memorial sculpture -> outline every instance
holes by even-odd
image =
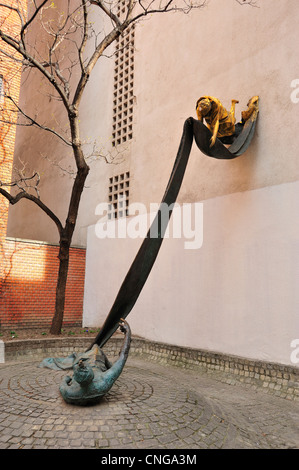
[[[159,252],[167,226],[161,217],[162,210],[158,210],[157,214],[126,275],[113,304],[100,331],[85,353],[65,359],[44,359],[42,366],[62,369],[73,368],[73,378],[66,376],[60,387],[60,391],[65,401],[69,403],[82,405],[96,402],[111,388],[121,373],[129,353],[131,333],[129,326],[124,320],[133,308],[151,271]],[[250,99],[247,105],[247,110],[242,112],[242,120],[235,125],[235,105],[239,102],[234,99],[229,113],[218,99],[210,96],[202,96],[196,103],[197,120],[191,117],[185,121],[181,140],[172,171],[161,204],[167,204],[169,208],[169,220],[181,186],[194,139],[200,151],[207,156],[218,159],[233,159],[243,154],[248,148],[252,140],[254,133],[259,111],[259,97],[255,96]],[[101,349],[119,327],[125,334],[124,345],[119,359],[111,366]],[[153,232],[156,237],[150,237]]]
[[[259,96],[254,96],[248,101],[247,110],[242,112],[242,120],[235,125],[233,134],[227,136],[230,140],[230,145],[225,144],[218,137],[212,141],[214,129],[211,123],[211,131],[200,119],[196,120],[191,117],[185,121],[182,136],[177,154],[165,193],[160,206],[167,204],[169,208],[169,219],[171,215],[173,205],[176,201],[183,179],[194,139],[200,151],[207,156],[218,159],[233,159],[242,155],[248,148],[253,138],[259,111]],[[98,344],[101,348],[116,330],[120,318],[126,318],[134,306],[156,260],[167,226],[161,219],[161,211],[159,210],[127,274],[121,286],[109,313],[93,344]],[[156,238],[151,237],[151,233],[159,234]],[[196,110],[198,107],[199,99],[196,104]]]
[[[214,145],[217,137],[222,143],[231,144],[236,131],[235,126],[236,119],[235,118],[235,106],[238,102],[238,100],[232,100],[231,109],[229,113],[227,111],[218,99],[210,96],[203,96],[197,101],[196,108],[197,117],[202,123],[204,118],[208,128],[212,134],[210,148]]]
[[[128,357],[131,340],[131,331],[129,325],[126,321],[121,319],[119,325],[120,329],[125,335],[124,341],[118,358],[112,365],[102,349],[95,344],[89,351],[79,354],[74,353],[66,358],[47,358],[41,363],[41,367],[47,367],[56,370],[62,370],[73,369],[73,377],[68,375],[64,378],[60,386],[60,392],[64,400],[69,404],[82,405],[88,405],[97,403],[111,388],[121,373]]]
[[[247,111],[242,111],[242,121],[236,125],[235,112],[235,106],[240,101],[233,99],[232,102],[230,112],[228,112],[217,98],[209,96],[203,96],[196,102],[196,112],[199,121],[203,122],[203,119],[205,119],[207,127],[211,131],[212,135],[210,143],[211,148],[215,143],[217,137],[223,144],[232,144],[235,139],[243,129],[245,123],[252,115],[258,111],[258,96],[255,96],[249,100],[247,105],[248,107]]]

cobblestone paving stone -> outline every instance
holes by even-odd
[[[99,404],[87,407],[78,407],[66,404],[59,393],[59,385],[66,372],[38,368],[39,362],[14,362],[0,365],[0,448],[47,449],[91,448],[114,449],[248,449],[299,448],[299,403],[268,395],[260,391],[248,389],[241,384],[232,386],[220,382],[201,372],[163,365],[135,358],[129,359],[122,374],[111,390]]]

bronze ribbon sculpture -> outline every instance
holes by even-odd
[[[150,273],[159,252],[172,210],[173,205],[176,201],[183,179],[194,139],[201,152],[210,157],[221,159],[233,159],[243,154],[249,146],[252,140],[258,115],[258,97],[253,97],[248,104],[248,110],[242,113],[242,122],[236,124],[233,135],[228,135],[232,144],[228,147],[218,138],[214,139],[211,131],[205,126],[201,120],[196,120],[191,117],[185,121],[180,144],[169,181],[161,204],[167,204],[169,208],[169,215],[166,221],[162,219],[160,209],[157,214],[124,280],[108,315],[99,333],[86,352],[79,355],[74,354],[64,359],[46,358],[40,366],[56,369],[73,369],[73,378],[66,376],[60,387],[60,391],[65,401],[74,404],[83,405],[97,402],[104,394],[108,392],[123,370],[129,352],[131,336],[130,328],[125,319],[134,306]],[[125,333],[125,339],[119,358],[112,366],[100,348],[109,340],[118,327]],[[150,235],[154,233],[155,237]]]
[[[242,121],[236,125],[236,134],[233,142],[228,148],[217,138],[214,145],[210,145],[212,133],[200,120],[196,120],[191,117],[185,121],[180,144],[173,168],[162,202],[168,204],[169,208],[176,201],[184,176],[194,138],[199,149],[207,156],[219,159],[233,159],[243,154],[248,148],[252,140],[254,133],[259,110],[258,108],[259,100],[257,96],[248,101],[248,110],[242,113]],[[91,346],[96,343],[100,348],[106,343],[118,327],[120,318],[126,318],[134,306],[156,260],[167,226],[161,219],[161,211],[159,210],[122,284],[105,322]],[[156,232],[159,236],[154,238],[149,235]],[[172,214],[169,210],[169,219]]]

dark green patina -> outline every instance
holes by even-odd
[[[131,333],[130,328],[127,322],[123,321],[120,324],[120,329],[125,335],[123,345],[118,359],[112,365],[102,350],[96,344],[88,351],[78,355],[74,353],[66,358],[48,358],[43,361],[41,366],[57,370],[62,370],[73,369],[73,377],[68,375],[64,378],[60,386],[60,392],[63,398],[67,403],[77,405],[85,405],[96,404],[111,388],[121,373],[128,357],[131,339]]]

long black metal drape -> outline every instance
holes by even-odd
[[[117,329],[121,318],[125,319],[134,306],[150,273],[159,252],[167,226],[167,224],[163,224],[161,220],[161,211],[159,210],[124,280],[108,315],[99,333],[91,345],[89,349],[96,343],[101,347],[105,344]],[[217,138],[214,146],[210,149],[210,144],[211,134],[208,128],[201,122],[190,117],[185,121],[182,136],[177,154],[169,181],[161,203],[170,206],[169,219],[172,211],[171,207],[176,201],[183,179],[189,158],[194,138],[197,145],[201,152],[210,157],[221,159],[233,159],[244,153],[250,144],[254,133],[257,115],[253,119],[248,120],[242,128],[242,131],[230,147],[226,148]],[[155,237],[150,236],[155,233]]]

